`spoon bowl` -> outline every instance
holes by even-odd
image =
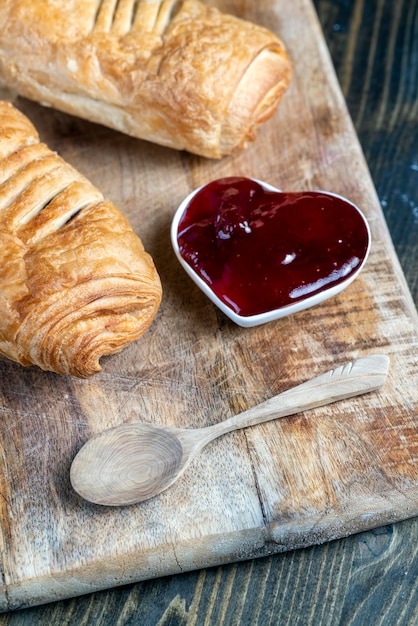
[[[87,498],[107,505],[121,498],[126,505],[147,499],[153,495],[156,490],[161,491],[169,487],[178,473],[182,457],[182,446],[180,440],[167,429],[160,429],[148,423],[137,423],[133,424],[123,424],[98,435],[89,440],[78,457],[78,463],[83,463],[83,485],[77,489]],[[72,470],[72,480],[78,484],[81,480],[76,475],[78,466],[74,464]],[[100,497],[89,496],[93,492]]]
[[[369,355],[325,373],[284,392],[242,413],[208,427],[193,429],[172,428],[141,422],[120,425],[93,436],[79,451],[73,461],[70,472],[70,480],[75,491],[85,499],[93,503],[110,506],[130,505],[144,501],[157,495],[168,488],[182,475],[197,453],[213,439],[232,431],[282,417],[376,390],[385,383],[389,367],[389,358],[384,355]]]

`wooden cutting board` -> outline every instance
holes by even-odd
[[[215,162],[135,140],[20,99],[15,102],[35,123],[43,140],[86,175],[125,212],[155,260],[164,288],[163,304],[149,333],[121,354],[103,360],[103,372],[88,380],[57,376],[0,359],[0,482],[1,610],[7,610],[55,600],[144,579],[244,559],[248,559],[327,541],[418,514],[418,317],[396,258],[373,185],[336,79],[311,0],[249,2],[224,0],[217,2],[218,7],[266,25],[284,38],[296,66],[293,82],[275,118],[260,130],[257,140],[246,152]],[[366,267],[358,279],[341,295],[315,308],[255,329],[240,329],[222,315],[191,282],[176,261],[169,242],[170,220],[180,200],[196,186],[226,175],[246,175],[261,178],[284,190],[320,188],[343,194],[359,205],[368,217],[374,245]],[[154,499],[125,509],[100,507],[81,500],[70,488],[69,469],[74,455],[89,436],[111,426],[139,419],[193,428],[214,423],[324,371],[358,357],[375,353],[387,353],[391,360],[390,380],[379,392],[225,436],[207,447],[178,484]]]

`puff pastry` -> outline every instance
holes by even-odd
[[[0,82],[28,98],[134,136],[177,149],[182,149],[208,157],[217,158],[243,148],[254,138],[257,127],[274,113],[290,81],[291,64],[283,43],[267,29],[218,11],[194,0],[0,0]]]
[[[141,242],[122,213],[85,178],[39,140],[36,130],[28,119],[7,101],[0,103],[0,353],[25,366],[33,365],[62,374],[86,377],[100,370],[99,358],[115,353],[143,334],[155,316],[161,299],[161,284],[151,257],[145,252]]]

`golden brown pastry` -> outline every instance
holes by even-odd
[[[99,357],[115,353],[143,334],[153,320],[161,299],[161,285],[153,262],[121,212],[101,195],[98,190],[73,168],[40,142],[36,130],[27,118],[7,101],[0,103],[0,353],[25,366],[36,364],[42,369],[82,377],[86,377],[100,370]]]
[[[246,146],[248,140],[254,139],[257,127],[274,113],[289,83],[291,64],[282,42],[268,30],[205,6],[197,0],[0,0],[0,82],[28,98],[143,139],[174,148],[216,158]]]

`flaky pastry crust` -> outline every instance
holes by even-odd
[[[267,29],[226,14],[193,0],[0,0],[0,82],[31,99],[134,136],[177,149],[183,149],[208,157],[217,158],[243,148],[255,137],[256,127],[273,115],[290,81],[291,65],[283,43]]]
[[[99,358],[115,353],[143,334],[152,322],[161,300],[161,284],[153,262],[127,220],[90,182],[39,140],[38,134],[29,120],[7,101],[0,103],[0,353],[24,366],[35,365],[58,373],[86,377],[100,370]]]

